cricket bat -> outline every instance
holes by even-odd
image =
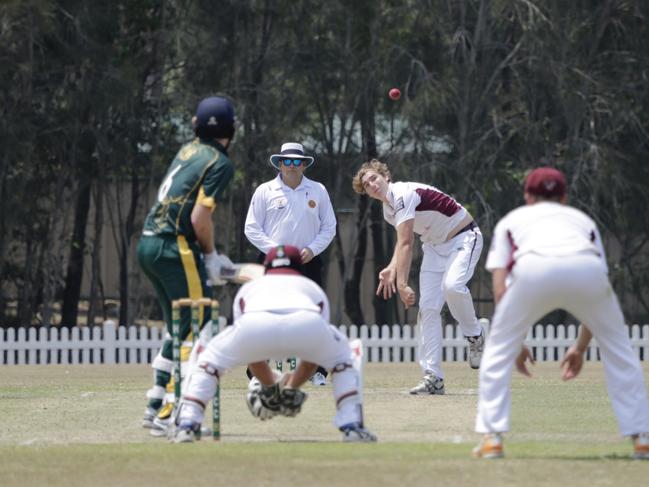
[[[250,263],[239,263],[232,266],[233,267],[222,268],[221,270],[220,277],[225,280],[237,284],[242,284],[258,278],[264,275],[265,271],[265,267],[263,265]]]

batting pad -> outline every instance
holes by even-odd
[[[170,373],[173,371],[174,363],[172,360],[167,359],[162,356],[160,351],[153,360],[151,365],[153,369],[159,370]]]
[[[149,399],[160,399],[160,400],[164,399],[165,395],[165,388],[161,386],[156,385],[150,389],[146,392],[146,397]]]

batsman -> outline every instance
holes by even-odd
[[[234,135],[235,111],[229,99],[215,96],[204,99],[199,103],[192,121],[196,137],[193,141],[183,145],[171,163],[157,193],[157,199],[146,218],[142,234],[137,247],[137,256],[141,268],[153,285],[161,308],[168,333],[158,354],[153,361],[154,385],[147,393],[148,402],[141,425],[146,428],[166,427],[174,404],[162,407],[173,369],[171,331],[171,304],[173,300],[188,298],[194,300],[211,295],[207,281],[208,277],[213,285],[225,284],[219,278],[221,268],[231,266],[232,262],[224,255],[219,255],[214,248],[214,231],[212,216],[217,204],[233,175],[234,169],[227,151]],[[191,310],[185,307],[181,312],[180,339],[185,340],[190,333]],[[210,320],[210,309],[200,309],[202,326]],[[188,360],[190,349],[183,349],[181,359]]]

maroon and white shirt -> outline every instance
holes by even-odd
[[[466,217],[468,211],[449,195],[430,185],[412,182],[395,182],[389,184],[387,194],[388,203],[383,202],[383,214],[386,221],[395,227],[406,221],[414,219],[414,232],[420,236],[423,243],[438,244],[445,242],[449,233]]]
[[[573,207],[554,202],[539,202],[534,204],[520,207],[512,211],[500,220],[496,226],[485,266],[489,271],[500,268],[511,270],[519,259],[526,254],[532,254],[549,257],[565,257],[585,253],[597,254],[607,270],[605,254],[600,234],[594,221],[583,212]]]
[[[239,319],[243,313],[258,312],[287,313],[306,310],[317,312],[329,323],[330,309],[327,297],[323,290],[311,280],[301,275],[293,274],[268,274],[242,285],[235,298],[233,304],[233,316],[235,321]]]

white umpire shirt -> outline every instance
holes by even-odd
[[[582,211],[570,206],[554,202],[539,202],[534,204],[520,207],[510,212],[498,222],[495,228],[486,264],[487,270],[491,271],[498,268],[505,268],[511,271],[517,261],[527,254],[532,254],[549,257],[565,257],[585,253],[591,253],[599,256],[605,269],[607,269],[605,254],[600,234],[594,221]]]
[[[266,254],[276,245],[291,245],[301,249],[308,247],[315,256],[323,252],[334,238],[336,229],[336,219],[328,193],[324,186],[303,176],[301,183],[294,189],[285,185],[279,174],[276,178],[261,185],[255,191],[247,213],[244,232],[251,243],[262,252]]]

